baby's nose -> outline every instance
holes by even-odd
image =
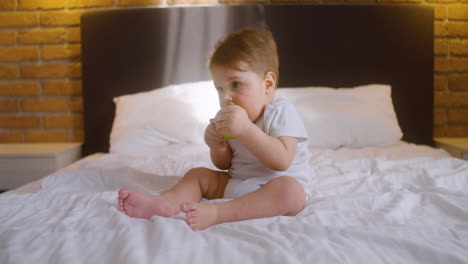
[[[229,96],[230,97],[224,97],[223,100],[223,107],[226,106],[230,105],[235,104],[233,98]]]

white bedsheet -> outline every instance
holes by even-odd
[[[127,217],[116,209],[117,191],[120,187],[155,193],[171,186],[192,166],[211,166],[206,147],[197,145],[173,146],[158,150],[153,156],[136,156],[117,154],[96,154],[86,158],[39,181],[0,195],[0,263],[312,263],[468,263],[468,162],[449,157],[446,151],[403,143],[386,148],[324,150],[311,149],[311,165],[310,182],[306,189],[312,200],[301,214],[295,217],[277,217],[222,224],[195,233],[187,226],[183,213],[171,218],[153,217],[151,221]]]

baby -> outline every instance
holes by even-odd
[[[209,68],[216,88],[218,92],[221,109],[210,122],[205,131],[205,142],[209,146],[212,163],[220,170],[213,170],[206,168],[194,168],[188,171],[176,185],[160,195],[154,195],[123,189],[119,191],[118,205],[120,210],[129,216],[149,219],[154,215],[169,217],[176,215],[181,211],[186,214],[188,224],[192,230],[200,230],[221,223],[276,216],[294,216],[304,209],[306,202],[306,196],[302,186],[305,174],[308,168],[307,143],[307,136],[302,120],[293,106],[280,96],[275,96],[279,73],[279,65],[276,44],[270,31],[258,28],[248,28],[228,35],[218,42],[210,59]],[[212,203],[199,203],[202,197],[208,199],[231,198],[222,202]]]

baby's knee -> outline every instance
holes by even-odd
[[[288,176],[280,176],[282,177],[275,178],[271,180],[272,184],[276,185],[279,190],[277,194],[276,198],[278,202],[284,209],[284,215],[295,215],[300,212],[304,208],[306,199],[304,190],[302,186],[295,178]]]
[[[303,192],[303,190],[302,186],[294,177],[288,176],[282,176],[272,179],[270,182],[285,191],[283,192],[289,194],[291,193],[302,192]]]

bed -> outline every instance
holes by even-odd
[[[85,130],[84,157],[79,161],[44,178],[0,195],[0,254],[2,263],[348,263],[467,263],[468,256],[468,162],[451,157],[445,150],[433,148],[433,9],[425,6],[373,5],[234,5],[224,6],[130,9],[92,12],[82,16],[82,56]],[[294,102],[305,121],[310,138],[310,181],[304,189],[311,198],[304,210],[296,217],[284,216],[221,224],[194,233],[187,225],[183,213],[167,219],[155,216],[148,220],[127,217],[117,209],[117,189],[126,188],[156,194],[174,185],[189,168],[202,166],[213,168],[201,136],[208,117],[217,111],[215,91],[206,68],[208,55],[219,36],[246,26],[268,27],[276,37],[280,59],[280,81],[278,93]]]

